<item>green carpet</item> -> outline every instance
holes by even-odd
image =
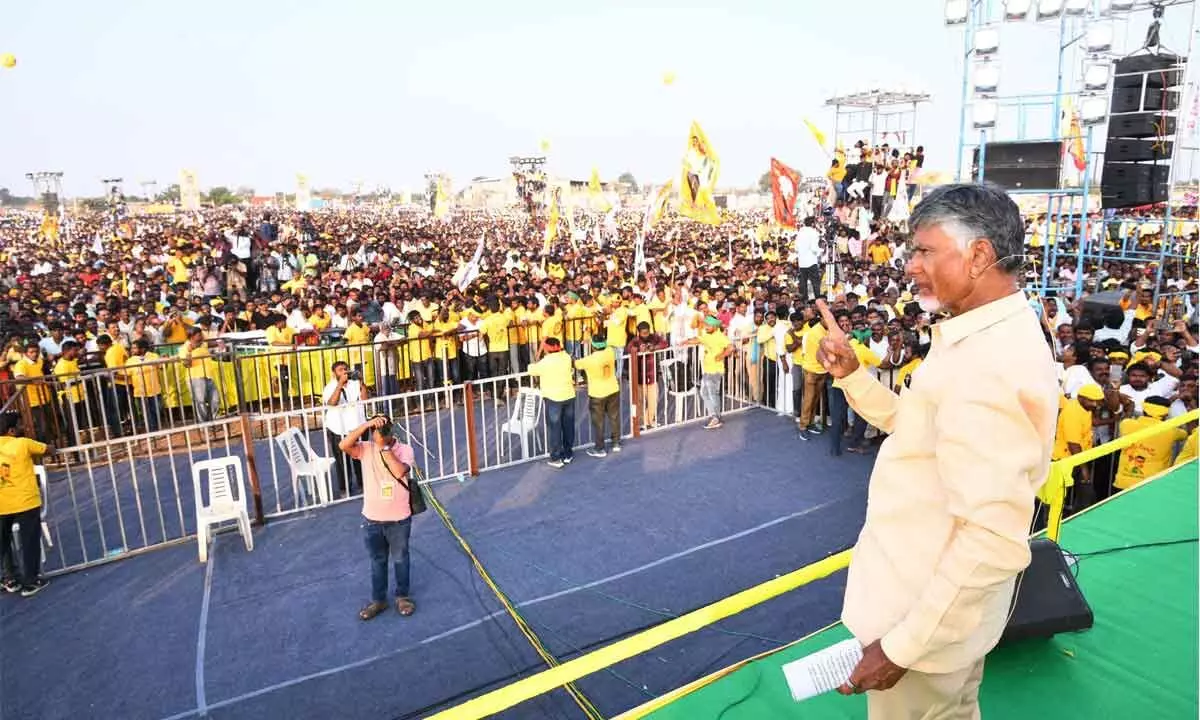
[[[982,714],[988,720],[1026,720],[1037,717],[1137,720],[1194,720],[1197,716],[1197,647],[1197,543],[1131,549],[1095,555],[1085,554],[1116,547],[1197,537],[1197,466],[1195,462],[1073,518],[1064,525],[1061,547],[1079,556],[1078,581],[1096,617],[1092,630],[998,648],[987,659],[981,695]],[[857,719],[866,717],[866,698],[827,694],[798,704],[792,701],[780,666],[850,636],[839,624],[713,682],[646,716],[655,720]]]

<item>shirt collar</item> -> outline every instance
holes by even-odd
[[[933,329],[934,336],[943,342],[953,345],[966,338],[1011,317],[1019,312],[1030,310],[1024,291],[1019,290],[1011,294],[986,304],[961,315],[950,318],[935,325]]]

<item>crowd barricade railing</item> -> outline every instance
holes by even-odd
[[[1059,538],[1069,489],[1074,485],[1074,469],[1113,453],[1117,453],[1171,429],[1197,422],[1200,418],[1200,410],[1193,410],[1186,413],[1142,429],[1095,447],[1051,463],[1047,480],[1040,493],[1041,498],[1049,507],[1046,534],[1056,542]]]
[[[433,715],[430,720],[475,720],[495,715],[570,683],[601,671],[734,615],[847,568],[850,564],[852,551],[844,550],[804,567],[716,601],[704,607],[566,661],[561,664],[496,689]],[[1152,437],[1171,428],[1200,420],[1200,411],[1194,411],[1052,464],[1046,484],[1060,488],[1052,501],[1047,535],[1057,541],[1061,530],[1063,499],[1073,468]],[[654,702],[618,716],[631,719],[641,717],[652,708],[661,707],[661,703]]]
[[[191,537],[196,530],[189,469],[194,461],[235,454],[245,461],[256,521],[308,509],[318,502],[307,485],[295,483],[285,448],[273,441],[290,428],[296,428],[314,455],[337,459],[343,474],[334,469],[332,501],[344,500],[360,493],[351,465],[337,449],[338,439],[326,432],[324,395],[334,377],[333,364],[347,361],[370,391],[363,413],[386,412],[412,445],[426,482],[453,479],[546,457],[549,446],[544,405],[538,383],[526,372],[541,343],[541,327],[528,326],[507,348],[472,359],[460,338],[408,338],[388,344],[275,347],[220,340],[210,341],[210,355],[190,366],[177,356],[134,361],[122,368],[94,368],[72,376],[2,381],[9,398],[7,409],[19,411],[28,434],[55,446],[60,452],[49,460],[52,524],[61,540],[50,573],[77,568]],[[645,432],[705,419],[708,415],[701,395],[703,348],[691,344],[635,354],[615,344],[619,358],[618,438],[625,440]],[[725,361],[719,398],[722,413],[752,408],[762,383],[745,376],[752,370],[750,346],[736,349]],[[579,371],[575,412],[575,449],[585,449],[596,442],[590,418],[586,379]],[[590,351],[589,342],[568,346],[576,358]]]

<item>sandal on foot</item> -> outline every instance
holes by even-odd
[[[372,602],[363,608],[359,613],[360,620],[367,621],[372,619],[387,609],[387,603],[376,603]]]
[[[396,599],[395,603],[398,613],[403,616],[411,616],[415,611],[415,605],[408,597],[401,597]]]

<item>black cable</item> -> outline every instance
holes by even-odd
[[[1145,549],[1195,543],[1200,542],[1200,537],[1194,537],[1172,540],[1154,541],[1129,545],[1117,546],[1088,552],[1076,553],[1060,546],[1060,550],[1067,556],[1073,560],[1072,567],[1073,577],[1078,578],[1080,570],[1081,561],[1085,558],[1112,554],[1129,550]]]
[[[757,690],[762,680],[762,671],[759,663],[753,663],[749,666],[755,669],[755,679],[749,690],[736,700],[722,708],[715,720],[722,720],[727,712],[743,703],[751,698]]]

